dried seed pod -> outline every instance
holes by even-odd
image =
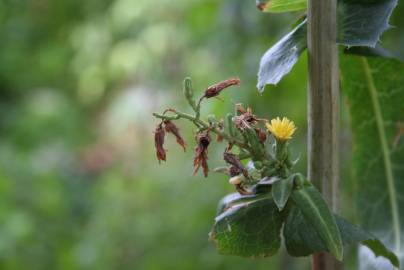
[[[238,78],[231,78],[218,83],[209,87],[205,90],[204,97],[207,98],[211,98],[219,95],[221,91],[222,91],[227,88],[234,85],[239,85],[240,83],[240,79]]]
[[[208,166],[207,162],[208,156],[208,147],[210,143],[211,139],[208,132],[203,132],[196,135],[197,146],[195,147],[194,168],[194,175],[195,175],[201,166],[203,169],[204,176],[207,177],[208,175]]]
[[[165,120],[164,123],[165,127],[165,131],[169,133],[172,133],[176,138],[177,143],[181,146],[183,147],[185,153],[186,149],[186,145],[184,140],[180,134],[179,131],[178,127],[171,121],[169,120]]]
[[[164,148],[164,146],[165,132],[163,128],[162,123],[160,123],[156,128],[154,132],[155,145],[156,151],[156,155],[159,162],[160,164],[162,160],[165,161],[166,161],[166,152]]]
[[[227,163],[232,165],[240,170],[242,174],[246,177],[248,177],[248,172],[247,170],[240,161],[240,160],[237,159],[236,155],[233,154],[227,151],[225,151],[223,157],[224,159]]]

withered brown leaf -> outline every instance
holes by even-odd
[[[166,161],[166,152],[164,148],[165,132],[163,128],[162,123],[158,124],[154,132],[154,136],[156,152],[157,160],[158,158],[159,163],[161,163],[161,161]]]
[[[180,134],[178,127],[171,121],[169,120],[165,120],[164,123],[165,127],[165,131],[168,133],[172,133],[176,138],[176,142],[181,146],[183,147],[185,153],[186,149],[186,145],[184,140]]]

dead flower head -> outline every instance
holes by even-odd
[[[202,167],[204,176],[207,177],[208,175],[208,166],[207,162],[208,156],[208,147],[210,143],[211,139],[208,132],[203,132],[196,135],[197,146],[195,147],[194,168],[194,176],[198,171],[200,167]]]
[[[252,113],[252,109],[251,108],[247,108],[246,112],[242,106],[240,107],[238,107],[237,110],[242,113],[241,115],[237,116],[234,118],[234,122],[237,128],[243,130],[247,128],[251,128],[251,125],[253,125],[257,123],[258,122],[258,118]]]
[[[154,132],[155,145],[156,151],[156,155],[159,162],[160,164],[162,160],[165,161],[166,161],[166,152],[164,148],[165,131],[164,130],[162,126],[162,123],[160,123],[156,128]]]
[[[207,98],[211,98],[219,95],[221,91],[222,91],[227,88],[234,85],[239,85],[240,83],[240,79],[238,78],[231,78],[218,83],[207,88],[205,91],[204,97]]]
[[[165,131],[168,133],[172,133],[176,138],[177,143],[181,146],[183,147],[185,153],[186,149],[186,145],[184,140],[180,134],[179,131],[178,127],[172,122],[169,120],[165,120],[164,123],[165,127]]]

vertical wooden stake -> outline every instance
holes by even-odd
[[[339,82],[338,51],[336,42],[337,32],[337,0],[308,0],[308,53],[309,77],[308,132],[308,147],[309,155],[308,174],[309,178],[322,193],[330,206],[335,212],[337,209],[337,195],[339,178],[338,143],[339,101]],[[340,269],[340,266],[332,256],[327,253],[318,253],[313,255],[313,270],[333,270]]]

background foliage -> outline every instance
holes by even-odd
[[[276,87],[269,87],[261,99],[255,89],[259,58],[277,39],[290,30],[287,25],[301,13],[269,16],[258,11],[253,1],[233,0],[162,0],[157,3],[147,0],[82,1],[74,0],[2,0],[0,7],[0,269],[244,269],[249,266],[258,269],[284,267],[303,269],[307,266],[307,259],[291,260],[285,255],[263,260],[251,260],[217,255],[214,246],[207,240],[218,200],[233,189],[222,175],[213,175],[205,180],[200,176],[192,177],[191,150],[184,154],[169,140],[168,163],[159,166],[154,157],[152,135],[155,123],[150,113],[170,104],[181,106],[186,103],[180,96],[182,79],[190,74],[199,90],[222,79],[237,75],[242,79],[241,87],[224,93],[225,101],[213,101],[204,109],[221,115],[235,103],[242,102],[253,106],[257,114],[270,118],[285,115],[297,122],[298,135],[292,146],[296,156],[301,156],[300,170],[304,170],[306,130],[306,58],[304,54],[290,74]],[[348,117],[344,114],[342,126],[343,186],[342,203],[351,206],[350,199],[354,188],[350,180],[351,137]],[[383,35],[383,46],[404,58],[403,6],[400,2],[390,23],[399,26]],[[209,163],[219,162],[222,147],[212,146]],[[181,125],[192,150],[193,135],[189,126]],[[355,209],[349,207],[344,216],[355,217]]]

